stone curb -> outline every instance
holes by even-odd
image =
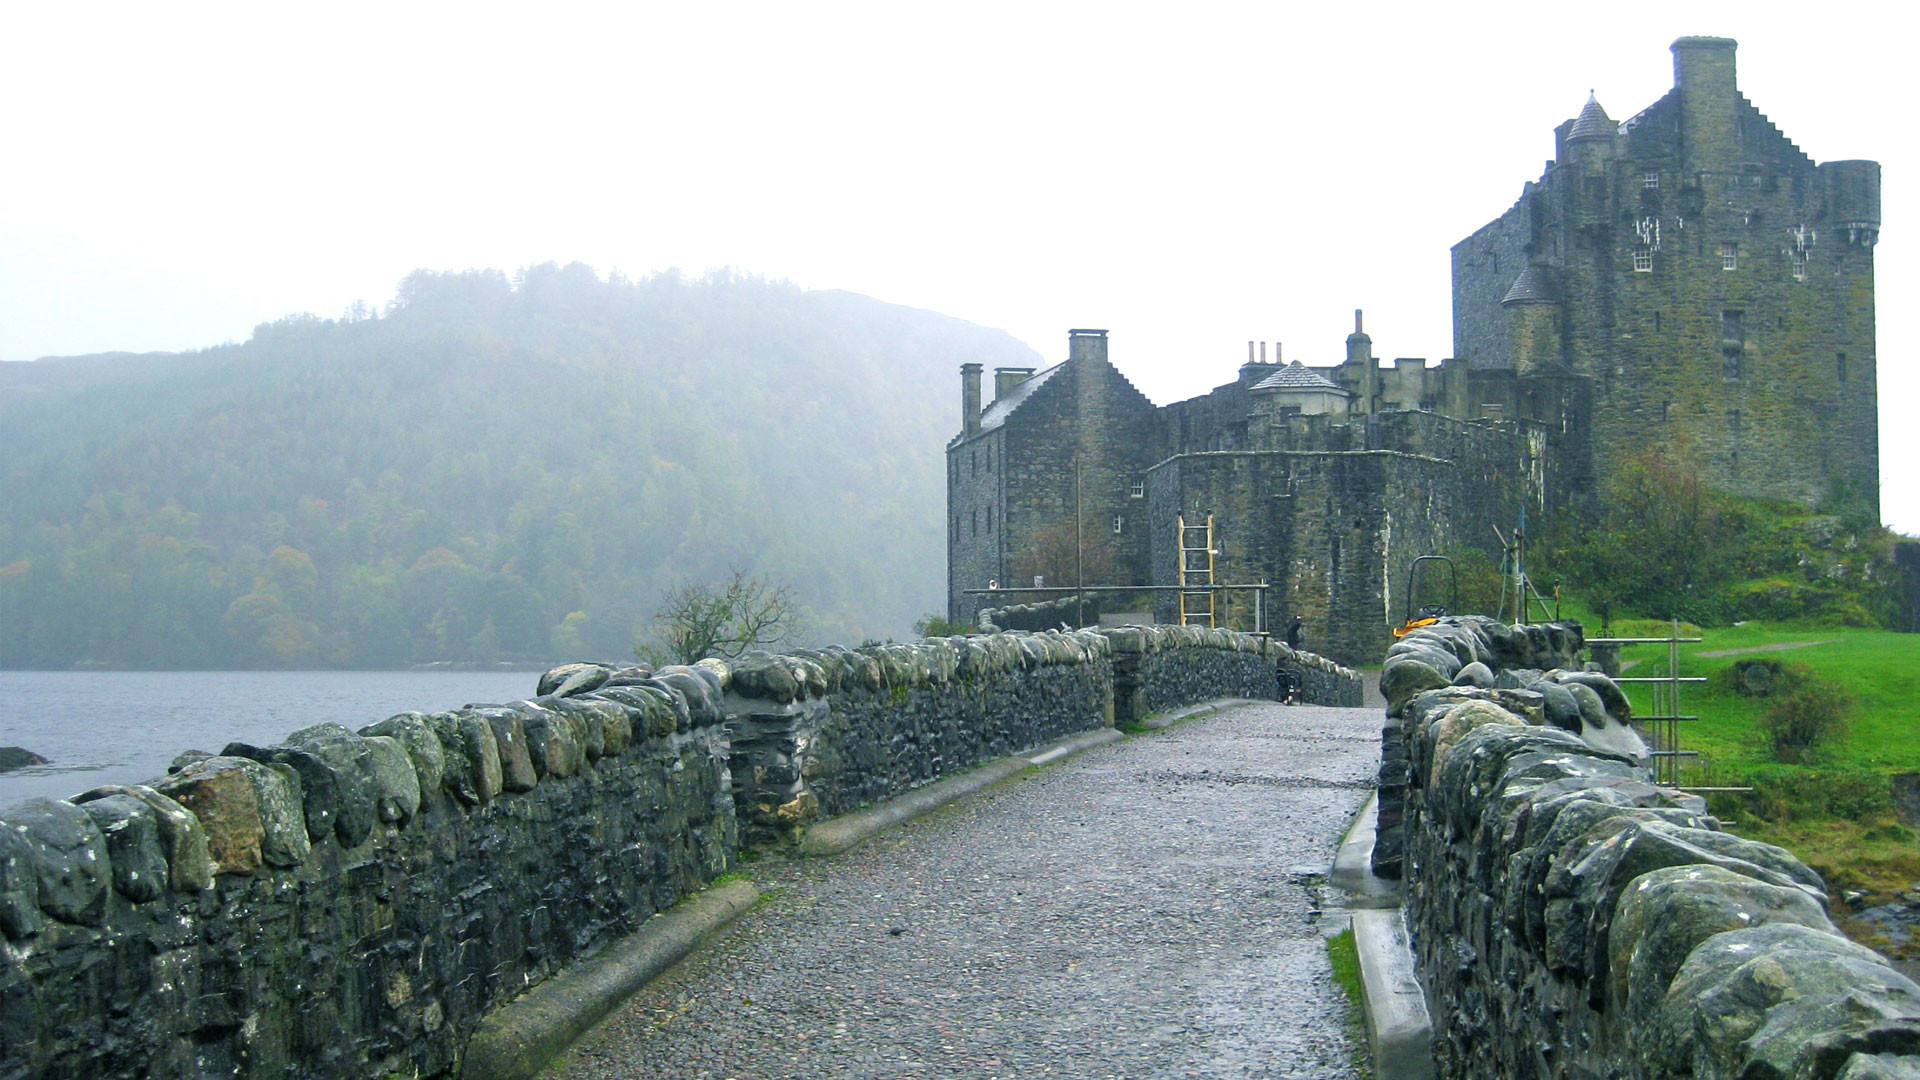
[[[1263,703],[1252,699],[1226,698],[1202,704],[1183,707],[1177,710],[1149,717],[1140,722],[1143,727],[1154,730],[1162,730],[1198,716],[1221,711],[1240,706]],[[1269,701],[1264,704],[1281,704]]]
[[[667,912],[658,915],[596,957],[576,963],[514,1001],[486,1015],[467,1047],[459,1074],[462,1080],[526,1080],[539,1076],[546,1066],[610,1013],[619,1003],[759,902],[759,888],[751,882],[738,880],[707,889]]]
[[[1100,745],[1123,740],[1126,736],[1114,728],[1106,728],[1064,739],[1026,754],[1002,758],[965,773],[932,783],[871,807],[825,821],[808,828],[799,843],[799,851],[808,857],[838,854],[892,826],[909,821],[963,797],[982,790],[1011,777],[1032,766],[1046,764]]]
[[[1329,875],[1330,883],[1351,895],[1348,906],[1357,909],[1398,907],[1401,903],[1399,883],[1378,877],[1372,873],[1371,863],[1378,809],[1378,796],[1376,792],[1368,798],[1342,842]]]
[[[1357,909],[1352,915],[1365,1009],[1367,1032],[1379,1080],[1430,1080],[1435,1076],[1431,1040],[1431,1023],[1422,988],[1418,982],[1402,910],[1397,908]]]
[[[1364,1022],[1378,1080],[1431,1080],[1434,1075],[1431,1022],[1401,910],[1399,883],[1375,877],[1370,868],[1378,806],[1377,794],[1369,798],[1343,840],[1328,881],[1351,895],[1351,921],[1361,976]]]

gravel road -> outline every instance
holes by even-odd
[[[829,859],[763,859],[744,868],[772,897],[719,939],[640,992],[568,1054],[556,1077],[764,1080],[959,1078],[1356,1078],[1364,1075],[1343,997],[1328,973],[1322,933],[1339,915],[1321,877],[1376,774],[1380,714],[1373,710],[1260,704],[1235,708],[1097,749],[1000,785]]]

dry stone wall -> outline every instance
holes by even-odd
[[[183,754],[171,774],[145,784],[100,788],[68,800],[31,800],[0,814],[0,1077],[101,1078],[220,1075],[303,1078],[458,1075],[465,1048],[482,1016],[723,874],[741,843],[789,835],[797,827],[1012,752],[1114,723],[1116,657],[1143,654],[1099,632],[997,635],[856,650],[830,649],[657,669],[576,663],[545,673],[530,700],[396,716],[356,731],[332,723],[300,730],[275,746],[228,745],[220,755]],[[1246,693],[1254,664],[1271,673],[1280,655],[1242,635],[1190,640],[1161,628],[1147,631],[1153,663],[1132,669],[1147,701],[1181,703]],[[1305,653],[1295,658],[1328,694],[1358,678]]]
[[[1390,781],[1397,790],[1406,915],[1434,1019],[1434,1057],[1440,1077],[1606,1077],[1624,1080],[1854,1080],[1920,1076],[1920,988],[1833,929],[1821,878],[1785,850],[1726,833],[1698,797],[1651,784],[1643,752],[1623,736],[1625,699],[1598,673],[1531,666],[1571,660],[1580,639],[1576,623],[1523,628],[1458,618],[1408,635],[1388,656],[1381,676],[1401,754],[1382,763],[1382,818]]]

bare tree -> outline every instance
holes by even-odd
[[[735,568],[723,584],[715,586],[686,583],[669,590],[655,616],[656,623],[648,639],[636,644],[635,655],[650,662],[689,664],[710,656],[733,659],[754,646],[778,643],[789,639],[797,630],[798,618],[788,585],[774,585]]]
[[[1091,527],[1091,523],[1081,531],[1080,542],[1076,552],[1075,527],[1070,521],[1035,530],[1013,560],[1014,585],[1030,585],[1035,576],[1042,577],[1047,587],[1073,587],[1085,585],[1115,584],[1116,554],[1108,538]]]

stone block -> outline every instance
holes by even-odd
[[[405,712],[361,729],[360,735],[371,737],[391,737],[404,747],[415,772],[423,806],[433,805],[442,789],[447,765],[446,751],[427,716],[417,712]]]
[[[115,889],[130,901],[140,903],[157,899],[167,888],[170,876],[168,861],[160,839],[160,827],[152,810],[147,804],[128,795],[116,793],[79,804],[104,837]]]
[[[445,763],[443,785],[460,803],[471,806],[490,802],[503,791],[503,776],[498,744],[493,727],[486,719],[469,711],[431,714],[426,719],[441,745]]]
[[[81,808],[63,800],[35,798],[11,808],[5,821],[25,842],[25,861],[36,879],[38,904],[44,915],[61,922],[94,926],[103,921],[111,880],[111,869],[107,842],[90,816]]]

